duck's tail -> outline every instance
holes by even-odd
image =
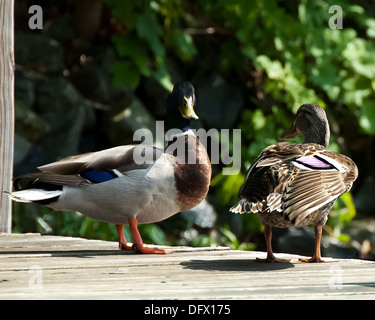
[[[11,192],[4,192],[13,200],[19,202],[35,202],[39,203],[46,202],[51,202],[52,198],[54,200],[62,194],[64,192],[61,190],[46,190],[42,189],[32,188],[33,189],[28,189],[17,191]]]
[[[253,212],[252,209],[252,203],[250,203],[245,199],[241,199],[241,200],[231,207],[229,210],[230,211],[234,213],[240,213],[240,214]]]
[[[47,204],[56,201],[63,192],[63,186],[48,182],[43,179],[45,174],[41,173],[35,173],[22,176],[15,178],[13,183],[15,191],[11,192],[5,192],[9,197],[11,199],[18,202],[34,202],[42,204]]]

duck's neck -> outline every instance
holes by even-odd
[[[178,129],[183,131],[184,132],[188,131],[190,128],[190,120],[182,118],[180,115],[174,115],[168,114],[166,118],[166,123],[165,121],[166,129],[167,131],[171,129]]]
[[[303,133],[304,137],[304,143],[315,143],[323,146],[327,148],[329,144],[330,135],[330,131],[328,123],[319,123],[314,126],[311,126],[308,131],[307,131]]]
[[[165,123],[165,127],[167,134],[167,139],[168,141],[166,147],[167,148],[171,145],[175,143],[176,139],[184,133],[190,130],[190,120],[182,118],[179,114],[169,114],[168,112]]]

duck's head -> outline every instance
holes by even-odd
[[[301,105],[297,112],[296,117],[294,121],[292,126],[282,134],[279,137],[280,140],[284,140],[293,138],[301,134],[304,136],[304,143],[316,143],[328,148],[330,133],[328,120],[324,110],[321,106],[314,104],[305,104]]]
[[[178,114],[183,118],[187,120],[196,120],[200,118],[197,115],[194,110],[196,103],[196,99],[193,85],[189,82],[185,81],[183,82],[179,82],[175,84],[172,92],[168,95],[167,100],[167,114],[175,116]]]

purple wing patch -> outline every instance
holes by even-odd
[[[319,169],[323,170],[332,169],[336,169],[336,167],[334,166],[326,160],[316,155],[314,156],[301,157],[295,160],[296,162],[305,166],[311,169]]]

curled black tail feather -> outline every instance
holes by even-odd
[[[18,191],[30,189],[39,189],[49,191],[53,191],[62,190],[63,186],[50,183],[41,181],[40,180],[37,176],[37,174],[33,175],[34,174],[30,174],[26,175],[17,177],[13,180],[13,186],[15,191]],[[58,200],[59,196],[57,196],[52,198],[41,200],[37,200],[32,202],[37,203],[43,205],[47,205]]]

